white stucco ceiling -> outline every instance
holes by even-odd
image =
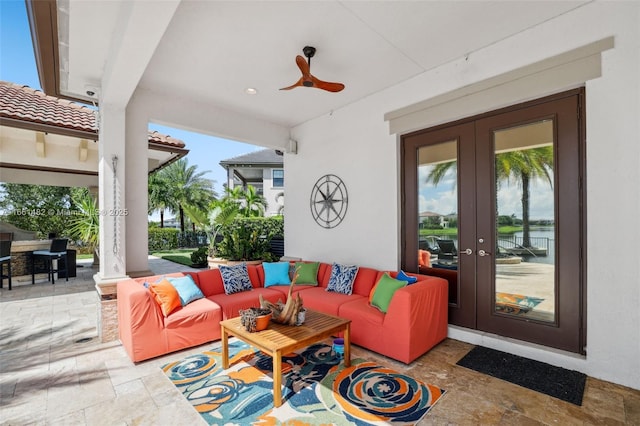
[[[70,95],[85,96],[87,86],[103,86],[105,99],[125,105],[137,86],[174,99],[187,98],[213,107],[225,109],[285,127],[291,127],[337,109],[445,63],[462,57],[582,5],[584,1],[531,1],[525,2],[485,1],[461,2],[439,1],[290,1],[189,1],[169,0],[161,2],[88,2],[81,0],[58,1],[61,44],[62,85]],[[337,94],[304,87],[284,92],[277,89],[294,83],[301,75],[294,61],[305,45],[316,46],[317,52],[311,63],[311,73],[322,80],[343,82],[347,87]],[[258,94],[251,97],[243,91],[248,87],[257,88]]]

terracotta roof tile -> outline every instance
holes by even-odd
[[[97,133],[96,124],[96,117],[93,109],[70,101],[47,95],[41,91],[32,88],[0,80],[0,117],[12,119],[30,123],[43,124],[61,128]],[[184,149],[185,145],[183,141],[155,131],[149,131],[149,142]]]

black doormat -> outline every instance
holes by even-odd
[[[586,375],[577,371],[569,370],[526,358],[480,346],[476,346],[462,358],[458,361],[458,365],[501,379],[544,394],[581,406],[586,379]]]

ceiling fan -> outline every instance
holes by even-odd
[[[313,87],[332,92],[337,92],[342,91],[345,87],[343,83],[329,82],[319,80],[310,73],[310,62],[316,51],[315,47],[305,46],[303,52],[307,59],[306,61],[302,56],[298,55],[296,57],[296,63],[302,74],[302,77],[294,84],[290,86],[279,89],[282,90],[290,90],[296,87]]]

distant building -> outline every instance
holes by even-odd
[[[223,160],[219,163],[227,172],[227,180],[226,185],[230,188],[234,188],[240,186],[245,188],[249,185],[254,186],[259,194],[264,196],[268,204],[265,212],[265,216],[271,216],[283,213],[284,201],[284,165],[283,156],[278,154],[272,149],[265,149]]]

